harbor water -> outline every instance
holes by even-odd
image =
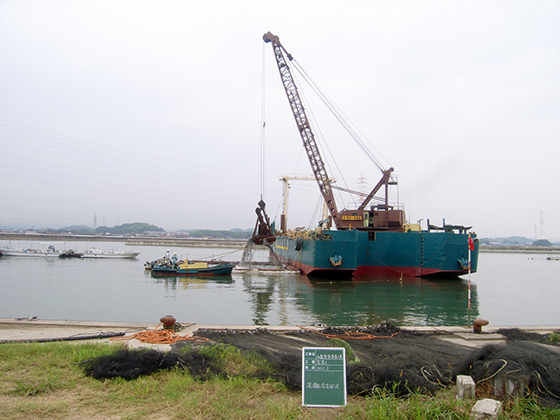
[[[167,249],[163,247],[143,246],[129,247],[117,242],[97,243],[76,242],[53,244],[59,249],[83,251],[94,246],[100,249],[141,252],[137,259],[69,259],[26,257],[0,257],[0,317],[87,321],[138,322],[157,322],[162,315],[171,314],[181,323],[240,325],[372,325],[387,321],[399,326],[437,326],[470,325],[476,317],[486,318],[493,326],[530,325],[558,325],[560,321],[560,261],[547,260],[547,254],[481,253],[479,257],[479,272],[453,280],[435,280],[406,277],[358,277],[345,281],[327,281],[298,276],[286,277],[242,274],[214,277],[155,277],[144,269],[144,262],[162,257]],[[239,260],[243,250],[189,248],[169,249],[183,258],[197,259],[214,257],[226,260]],[[0,241],[0,246],[45,248],[49,245],[25,241]],[[268,256],[260,250],[254,258],[264,260]]]

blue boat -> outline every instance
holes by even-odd
[[[273,254],[282,262],[299,269],[305,275],[321,277],[344,277],[381,274],[408,276],[427,276],[454,277],[477,271],[479,246],[476,234],[469,232],[471,227],[444,224],[440,227],[429,224],[425,230],[418,224],[407,223],[405,213],[402,206],[389,203],[389,188],[397,184],[393,168],[385,169],[372,158],[382,173],[381,179],[365,198],[359,193],[364,201],[355,209],[338,210],[333,192],[334,186],[322,158],[288,63],[294,59],[283,47],[278,37],[268,32],[263,36],[263,40],[272,45],[281,80],[317,184],[323,197],[328,213],[315,230],[291,231],[287,229],[285,211],[282,215],[278,235],[272,238],[273,229],[268,221],[262,200],[257,209],[259,220],[252,240],[256,243],[266,242]],[[366,154],[364,144],[358,137],[357,142]],[[337,189],[347,192],[356,193],[343,188]],[[336,112],[336,107],[329,107],[331,111]],[[370,205],[374,198],[377,205]],[[337,115],[340,121],[344,116]]]

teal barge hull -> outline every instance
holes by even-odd
[[[470,272],[476,272],[478,263],[478,241],[475,234],[459,233],[452,231],[388,232],[371,232],[355,230],[327,230],[316,236],[298,237],[279,236],[272,246],[280,260],[301,270],[302,274],[318,277],[345,277],[378,274],[414,276],[429,276],[456,277]],[[472,241],[472,251],[469,246],[469,235]]]

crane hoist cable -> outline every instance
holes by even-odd
[[[383,156],[356,127],[332,100],[328,96],[309,75],[303,68],[295,58],[291,62],[293,63],[296,70],[326,106],[329,110],[341,124],[364,153],[381,172],[385,170],[384,166],[369,149],[366,140],[379,156],[380,155],[386,162],[387,160]]]

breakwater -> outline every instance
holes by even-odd
[[[495,246],[481,245],[479,248],[479,252],[483,253],[522,253],[545,254],[560,254],[560,247],[545,247],[523,246]]]
[[[42,241],[47,242],[73,242],[77,241],[94,242],[125,242],[126,246],[152,246],[175,247],[210,248],[241,249],[245,247],[247,240],[235,240],[204,238],[184,238],[162,237],[136,237],[105,235],[73,235],[51,234],[33,234],[11,233],[0,233],[0,240]]]
[[[152,246],[175,247],[207,248],[218,248],[241,249],[245,247],[247,240],[236,240],[214,239],[166,238],[126,238],[126,246]]]

